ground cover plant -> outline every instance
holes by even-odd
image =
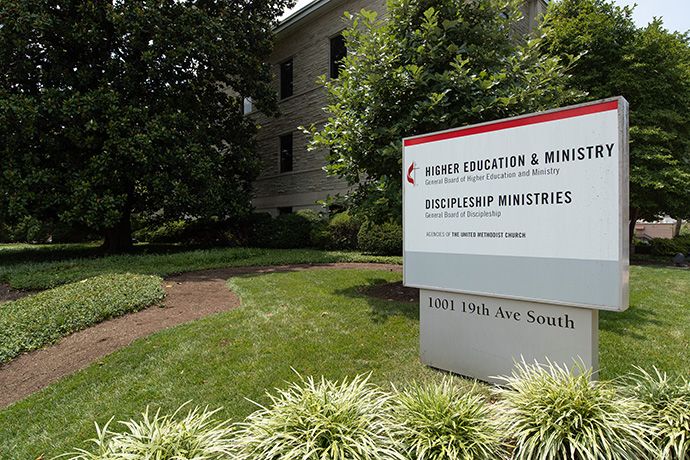
[[[159,276],[126,273],[102,275],[83,280],[0,305],[0,363],[13,358],[21,353],[37,349],[56,341],[61,337],[93,325],[106,319],[151,306],[164,298],[165,292],[161,286],[162,280]]]

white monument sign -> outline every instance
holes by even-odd
[[[551,111],[403,139],[404,284],[421,289],[421,359],[428,364],[472,375],[477,375],[433,363],[463,360],[449,358],[474,347],[462,339],[452,347],[445,334],[468,337],[486,337],[473,361],[500,355],[502,360],[539,359],[578,358],[596,368],[597,309],[624,311],[628,305],[628,109],[624,98],[615,98]],[[587,343],[584,348],[571,348],[569,343]],[[555,358],[548,348],[562,348]]]

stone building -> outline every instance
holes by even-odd
[[[282,115],[277,118],[270,118],[260,114],[254,115],[261,128],[257,140],[263,167],[261,174],[254,183],[255,196],[253,203],[258,212],[268,212],[274,215],[305,209],[322,209],[317,201],[325,199],[328,195],[345,194],[348,189],[344,180],[327,175],[322,168],[326,163],[324,151],[311,151],[307,149],[309,139],[298,127],[321,126],[327,118],[323,108],[327,103],[323,86],[318,83],[318,77],[325,75],[333,79],[337,73],[337,61],[346,53],[341,33],[348,26],[343,15],[345,11],[354,13],[364,9],[377,12],[380,16],[385,14],[385,0],[315,0],[282,21],[275,31],[275,45],[270,60],[275,77],[273,84],[278,96]],[[547,0],[526,0],[523,8],[524,18],[519,25],[521,33],[528,33],[536,24],[536,18],[546,10]],[[251,102],[245,101],[245,113],[251,113]]]

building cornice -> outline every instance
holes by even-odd
[[[344,0],[315,0],[295,12],[283,20],[274,30],[274,34],[279,35],[286,32],[297,24],[315,19],[319,17],[338,5],[344,3]]]

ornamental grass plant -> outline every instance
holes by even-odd
[[[284,390],[278,390],[278,395],[268,395],[272,404],[251,414],[244,422],[237,424],[234,436],[233,449],[238,459],[266,460],[271,459],[290,460],[294,459],[305,460],[327,459],[332,460],[359,459],[403,459],[396,450],[390,434],[389,401],[391,396],[369,383],[369,376],[357,376],[349,381],[345,379],[341,383],[329,381],[323,378],[318,382],[311,377],[297,381]]]
[[[554,363],[529,365],[524,363],[517,364],[511,376],[503,377],[509,387],[500,391],[505,404],[501,416],[502,423],[514,443],[513,459],[518,460],[634,460],[659,458],[657,449],[648,441],[650,433],[654,433],[653,426],[644,422],[644,407],[638,400],[621,395],[611,383],[592,381],[592,371],[577,363],[571,371]]]
[[[625,384],[623,388],[628,395],[638,398],[645,406],[649,420],[655,430],[653,441],[660,451],[663,460],[690,460],[690,382],[681,376],[673,378],[655,368],[653,374],[639,368],[637,373],[628,375],[624,380]]]
[[[474,386],[468,391],[464,391],[455,386],[449,377],[440,382],[424,384],[413,383],[401,391],[395,390],[393,401],[394,427],[394,436],[407,458],[413,460],[441,460],[450,459],[473,460],[493,460],[504,458],[506,451],[503,442],[504,435],[494,421],[496,415],[488,401],[486,396],[479,394]]]
[[[206,409],[201,411],[197,408],[190,410],[186,416],[180,420],[176,420],[185,403],[172,414],[161,416],[159,410],[151,416],[147,407],[141,421],[132,420],[120,423],[126,426],[130,431],[120,433],[110,430],[111,419],[101,430],[96,423],[97,438],[91,440],[96,446],[95,453],[80,448],[74,452],[61,455],[56,458],[66,458],[72,460],[212,460],[228,458],[230,442],[229,438],[230,432],[228,421],[218,422],[213,419],[213,415],[221,409],[210,411]]]

